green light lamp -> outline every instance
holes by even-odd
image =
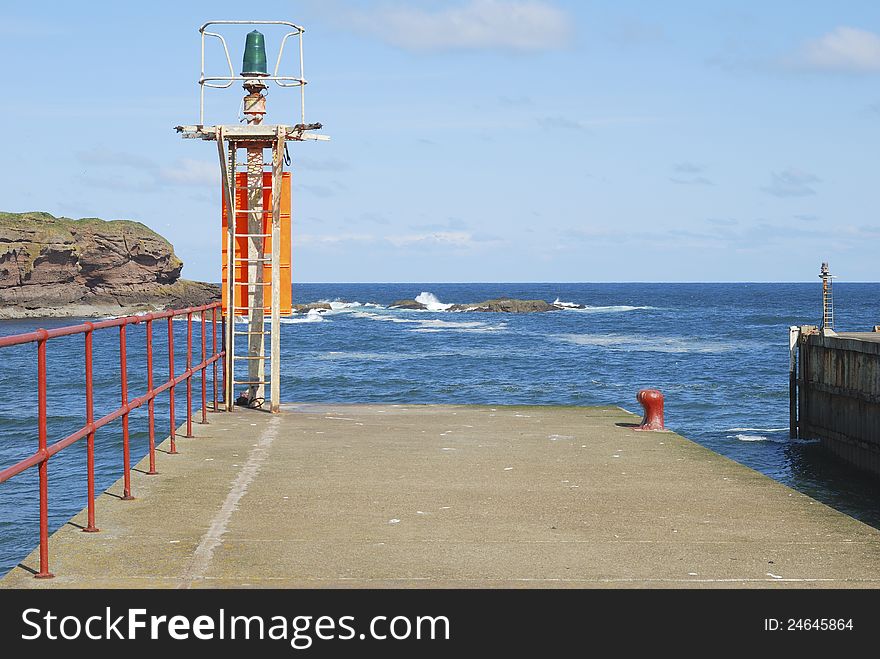
[[[268,76],[267,65],[267,60],[264,35],[260,32],[255,30],[247,34],[244,52],[242,70],[241,76]]]

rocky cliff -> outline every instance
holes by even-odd
[[[55,217],[47,213],[0,213],[0,318],[48,316],[85,316],[114,315],[204,304],[219,298],[219,286],[180,279],[182,263],[167,240],[140,223],[120,220],[108,221],[92,218],[77,220]]]

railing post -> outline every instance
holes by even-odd
[[[212,308],[212,358],[217,357],[217,308],[216,306]],[[212,380],[213,388],[213,411],[218,413],[218,398],[217,375],[218,371],[217,360],[214,358],[213,365],[213,376]]]
[[[186,438],[192,438],[192,368],[192,312],[187,312],[187,343],[186,366],[186,372],[187,374],[186,383],[187,409]]]
[[[169,380],[172,384],[169,389],[170,440],[170,454],[177,454],[176,443],[175,403],[175,386],[173,382],[175,378],[174,351],[174,339],[173,316],[169,316],[167,320],[168,330],[168,351],[169,373]]]
[[[129,418],[129,412],[125,410],[122,416],[123,444],[123,460],[124,464],[123,479],[123,500],[133,500],[134,498],[131,494],[130,471]],[[127,364],[126,339],[126,325],[124,324],[119,326],[120,354],[120,368],[121,400],[123,408],[128,407]]]
[[[149,460],[149,470],[146,475],[157,475],[156,464],[155,437],[155,401],[153,371],[152,319],[152,316],[146,320],[146,347],[148,404]]]
[[[201,388],[202,406],[202,424],[207,424],[207,379],[206,348],[207,344],[206,327],[206,311],[202,309],[201,314]]]
[[[48,547],[48,458],[46,445],[47,441],[47,387],[46,342],[49,334],[44,330],[40,329],[41,336],[38,342],[38,447],[43,459],[39,464],[39,509],[40,513],[39,528],[40,541],[39,556],[39,572],[34,576],[39,579],[47,579],[55,577],[49,570]]]
[[[83,532],[93,533],[99,531],[95,523],[95,486],[94,457],[95,431],[91,428],[87,438],[87,525]],[[87,322],[88,329],[85,335],[85,374],[86,418],[87,426],[91,427],[94,422],[93,362],[93,326],[92,322]]]
[[[227,373],[229,346],[227,335],[227,333],[231,331],[227,325],[227,319],[225,315],[222,319],[222,324],[221,328],[222,332],[222,343],[224,347],[224,358],[223,365],[221,370],[222,374],[222,386],[224,407],[227,411],[231,411],[228,402]]]

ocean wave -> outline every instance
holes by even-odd
[[[356,311],[350,314],[352,317],[372,320],[382,322],[388,322],[402,324],[416,324],[422,322],[418,320],[387,315],[369,312]]]
[[[298,315],[291,317],[284,317],[280,319],[280,323],[289,325],[298,324],[303,324],[318,323],[327,321],[328,319],[324,317],[328,313],[313,309],[304,315]],[[246,325],[250,322],[246,316],[236,316],[235,321],[235,325]],[[264,325],[271,325],[271,315],[267,312],[264,316]]]
[[[737,433],[725,436],[729,439],[732,439],[743,442],[768,442],[776,444],[785,444],[812,445],[819,444],[821,440],[805,439],[792,439],[785,435],[772,436],[756,434]]]
[[[427,292],[423,292],[415,298],[415,301],[420,303],[426,306],[428,311],[446,311],[454,305],[450,304],[443,304],[433,293]]]
[[[601,306],[590,306],[588,305],[582,308],[577,308],[565,307],[563,310],[581,313],[620,313],[644,310],[653,310],[657,307],[647,306],[635,306],[623,305]]]
[[[657,307],[649,306],[611,305],[607,306],[597,306],[583,305],[576,303],[566,302],[557,297],[552,304],[565,310],[583,313],[613,313],[628,312],[642,310],[655,310]]]
[[[398,324],[417,325],[418,327],[408,329],[409,332],[431,333],[448,332],[479,333],[492,333],[501,332],[507,329],[507,323],[502,323],[493,325],[486,322],[460,322],[437,319],[418,319],[397,317],[389,315],[367,312],[355,312],[351,316],[382,322],[388,322]]]
[[[280,322],[283,324],[305,324],[327,322],[323,315],[317,310],[312,309],[304,317],[282,318]]]
[[[780,428],[759,428],[739,427],[734,428],[729,428],[724,430],[724,432],[738,433],[747,432],[768,433],[788,431],[789,429],[788,427]]]
[[[317,358],[323,361],[396,361],[420,358],[420,355],[416,355],[405,353],[381,353],[359,352],[346,352],[332,351],[321,355]]]
[[[417,333],[440,333],[445,332],[468,333],[498,333],[506,331],[506,325],[500,325],[496,326],[486,325],[487,326],[468,328],[444,327],[426,327],[410,329],[405,331]]]
[[[346,312],[357,309],[369,308],[380,309],[386,308],[376,303],[364,303],[357,301],[349,301],[337,299],[332,300],[326,299],[317,301],[320,303],[329,304],[331,307],[331,311],[335,313],[342,312]]]
[[[556,336],[559,340],[577,345],[593,346],[615,351],[651,352],[672,353],[722,353],[731,351],[739,348],[740,344],[735,342],[711,341],[694,337],[659,337],[651,338],[635,335],[562,334]]]
[[[732,437],[740,441],[747,442],[756,442],[771,441],[768,437],[761,435],[737,434]]]
[[[429,320],[419,320],[413,321],[418,323],[425,328],[448,329],[472,329],[488,327],[488,323],[475,321],[471,322],[458,322],[435,319]]]

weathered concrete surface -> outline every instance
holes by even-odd
[[[134,502],[121,501],[119,483],[98,499],[97,518],[101,534],[85,534],[70,523],[51,537],[51,566],[58,578],[39,582],[24,567],[15,568],[0,583],[4,587],[763,587],[875,587],[880,585],[880,532],[672,433],[638,433],[619,424],[633,424],[637,418],[617,408],[288,405],[280,416],[248,411],[210,415],[210,426],[196,426],[197,439],[179,440],[180,456],[159,455],[160,476],[133,475]],[[31,570],[38,563],[34,552],[22,564]]]
[[[860,333],[852,332],[842,332],[837,334],[837,337],[843,339],[851,339],[863,341],[873,342],[875,343],[880,342],[880,332],[858,332]]]
[[[799,380],[798,413],[798,431],[801,438],[818,438],[826,448],[854,466],[880,477],[880,339],[880,333],[842,333],[835,336],[807,335],[800,340],[798,359]]]

